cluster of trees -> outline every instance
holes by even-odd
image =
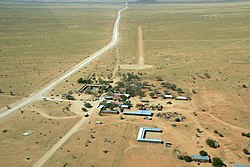
[[[117,82],[117,86],[113,87],[110,91],[117,92],[115,91],[127,93],[131,95],[132,96],[138,96],[145,97],[145,95],[143,91],[142,90],[142,84],[140,80],[139,76],[133,73],[126,73],[128,74],[123,74],[121,81],[122,82]]]
[[[161,86],[167,89],[169,89],[175,91],[179,93],[183,93],[185,92],[181,89],[183,88],[178,88],[176,84],[168,82],[163,82],[162,81]]]
[[[123,74],[122,79],[123,82],[128,82],[136,80],[140,80],[139,76],[133,73],[126,73],[128,74]]]
[[[80,83],[86,84],[90,84],[94,82],[90,79],[87,79],[79,78],[77,82]]]
[[[176,84],[168,82],[162,82],[161,85],[162,87],[173,90],[174,92],[176,90],[177,86]]]
[[[115,104],[111,103],[106,103],[104,104],[106,108],[110,108],[112,110],[116,107]]]
[[[177,158],[181,160],[183,160],[187,162],[192,162],[193,160],[191,159],[193,158],[187,155],[183,156],[184,155],[179,155]]]

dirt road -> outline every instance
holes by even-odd
[[[98,102],[95,102],[93,105],[92,103],[93,107],[89,112],[90,116],[89,117],[83,117],[82,118],[79,122],[75,124],[71,130],[67,132],[68,133],[64,136],[47,152],[32,166],[35,167],[39,167],[43,165],[59,148],[75,133],[79,130],[79,128],[85,124],[86,123],[88,123],[89,119],[93,113],[93,111],[97,106]]]
[[[144,55],[143,42],[143,38],[141,26],[139,26],[138,29],[138,64],[139,68],[144,66]]]
[[[120,16],[121,12],[127,9],[128,8],[126,4],[125,7],[122,9],[118,11],[116,19],[114,24],[113,31],[112,39],[110,43],[86,59],[82,61],[78,64],[67,71],[57,78],[52,81],[46,86],[45,87],[29,96],[29,97],[10,109],[7,110],[0,114],[0,120],[1,120],[9,116],[20,109],[34,102],[35,101],[40,100],[41,96],[45,94],[52,89],[58,84],[67,78],[73,75],[82,68],[86,66],[98,58],[106,52],[116,46],[119,41],[119,26]]]

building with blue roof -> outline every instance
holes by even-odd
[[[236,163],[232,166],[235,167],[250,167],[250,165],[246,165],[236,164]]]
[[[158,143],[163,143],[163,140],[159,139],[157,139],[145,138],[146,134],[146,132],[162,132],[162,130],[158,128],[154,128],[140,127],[137,138],[137,141],[141,142],[145,142]]]
[[[210,158],[209,156],[193,155],[192,158],[194,161],[201,162],[209,162]]]
[[[124,111],[123,114],[126,115],[130,115],[145,116],[151,116],[154,114],[150,111],[152,110],[139,110],[135,112],[128,111]]]

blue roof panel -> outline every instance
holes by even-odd
[[[250,165],[246,165],[234,164],[233,167],[250,167]]]
[[[192,158],[196,160],[205,160],[209,161],[209,156],[205,156],[197,155],[193,155]]]

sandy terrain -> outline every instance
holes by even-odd
[[[190,4],[154,5],[132,5],[124,14],[124,19],[121,25],[121,37],[119,46],[107,53],[100,59],[83,69],[46,95],[55,98],[55,101],[40,102],[30,106],[22,114],[18,113],[1,123],[1,131],[8,129],[6,133],[2,132],[1,138],[2,158],[0,166],[14,166],[18,164],[25,166],[33,166],[41,157],[45,166],[60,167],[66,164],[70,166],[138,167],[143,166],[169,167],[176,166],[199,166],[210,167],[211,163],[204,163],[199,165],[195,162],[187,163],[176,158],[179,154],[192,156],[202,150],[206,150],[211,157],[219,157],[229,166],[235,162],[241,164],[249,164],[248,157],[241,150],[245,148],[250,149],[248,138],[241,136],[242,132],[250,132],[249,69],[249,19],[250,3],[222,3],[214,4],[198,4],[194,6]],[[69,104],[68,100],[61,103],[55,96],[72,91],[76,91],[81,85],[77,83],[77,79],[95,74],[97,78],[103,76],[107,78],[115,77],[114,81],[118,81],[118,77],[126,72],[141,72],[140,77],[144,80],[154,85],[151,89],[159,89],[161,93],[165,90],[160,86],[161,82],[155,79],[160,76],[166,82],[175,83],[191,96],[191,100],[187,101],[165,100],[161,98],[153,99],[147,96],[151,104],[163,104],[163,111],[154,110],[153,120],[145,120],[141,117],[118,115],[110,115],[100,116],[97,109],[93,109],[88,119],[90,123],[81,122],[81,113],[82,101],[94,98],[89,95],[74,95],[77,99],[71,106],[69,111],[62,112]],[[172,143],[172,147],[166,147],[162,144],[142,143],[136,141],[138,131],[141,126],[150,127],[157,127],[162,129],[163,133],[149,133],[147,137],[155,137]],[[165,112],[179,112],[187,118],[182,122],[167,121],[155,115]],[[209,147],[206,143],[207,138],[219,141],[220,147],[216,149]],[[137,71],[139,63],[144,58],[144,63],[154,68]],[[31,136],[25,137],[20,134],[29,128],[35,131]],[[131,99],[134,105],[130,110],[136,110],[135,104],[140,102],[137,96]],[[16,154],[16,159],[10,162],[5,160],[12,159],[12,154]],[[139,25],[143,28],[143,40],[142,31],[138,30]],[[166,105],[166,101],[170,101],[174,104]],[[216,129],[223,137],[215,134]],[[104,124],[95,124],[95,121],[100,121]],[[77,29],[77,25],[69,28]],[[70,131],[75,124],[76,128]],[[137,51],[145,54],[137,54]],[[121,116],[126,119],[121,120]],[[196,93],[192,93],[194,89]]]

